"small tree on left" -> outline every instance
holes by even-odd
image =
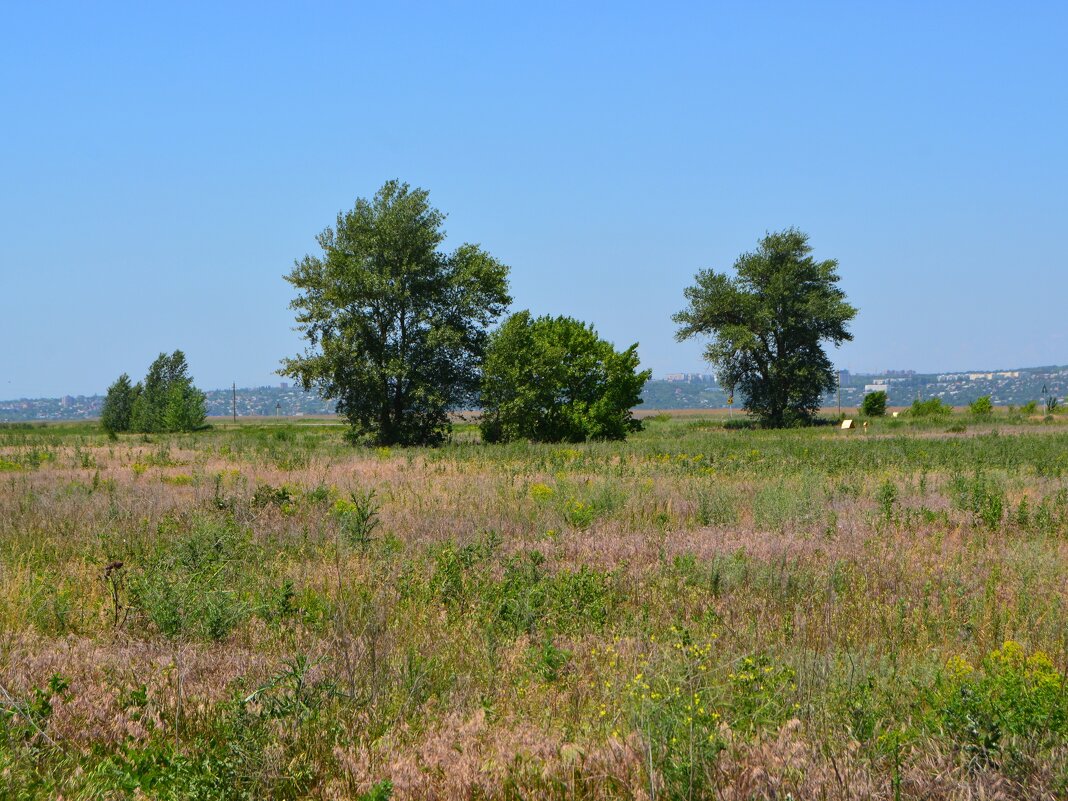
[[[131,386],[129,378],[125,373],[109,388],[101,414],[101,424],[110,435],[130,430],[145,433],[191,431],[202,425],[206,416],[205,394],[194,386],[192,377],[188,373],[188,365],[184,352],[177,350],[169,355],[162,353],[151,364],[143,382]]]
[[[140,385],[136,386],[132,385],[127,374],[123,373],[108,389],[101,413],[101,425],[108,434],[112,435],[130,430],[133,407],[140,390]]]

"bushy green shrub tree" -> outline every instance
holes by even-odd
[[[159,432],[163,430],[163,416],[167,401],[167,369],[169,357],[161,352],[150,366],[144,380],[140,384],[141,390],[138,395],[132,411],[131,430],[143,433]]]
[[[192,377],[188,373],[188,365],[184,352],[177,350],[169,355],[162,353],[152,362],[144,380],[129,391],[126,396],[131,398],[127,428],[118,430],[129,430],[145,433],[191,431],[202,425],[206,416],[205,394],[194,386]],[[121,391],[121,380],[128,377],[124,375],[116,383],[116,405]],[[102,415],[102,423],[107,430],[109,423]]]
[[[976,416],[990,416],[993,412],[993,406],[991,396],[985,395],[978,398],[969,405],[969,409],[970,413]]]
[[[202,424],[206,415],[204,394],[188,381],[177,381],[168,388],[167,401],[163,417],[163,430],[174,432],[185,432],[194,430]]]
[[[641,426],[630,410],[641,402],[640,391],[650,376],[650,371],[637,372],[639,361],[635,344],[620,353],[598,336],[592,326],[568,317],[534,317],[526,310],[511,316],[491,338],[485,363],[482,390],[482,436],[487,441],[527,440],[549,442],[577,442],[589,439],[619,440]]]
[[[1064,677],[1048,654],[1041,651],[1028,652],[1020,643],[1009,640],[974,666],[962,657],[952,657],[935,685],[928,725],[940,733],[949,735],[977,765],[1002,763],[1021,751],[1044,748],[1061,741],[1068,731],[1068,696],[1064,688]]]
[[[101,425],[108,434],[115,434],[129,431],[131,427],[131,419],[135,402],[140,392],[140,385],[132,386],[128,374],[124,373],[108,388],[101,412]]]
[[[869,417],[880,417],[885,415],[888,397],[886,392],[881,390],[866,394],[862,402],[860,410],[863,415]]]
[[[952,407],[945,403],[939,398],[933,398],[923,401],[918,399],[913,402],[909,410],[909,414],[914,417],[924,417],[948,415],[952,413]]]

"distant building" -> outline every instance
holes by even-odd
[[[702,373],[671,373],[663,375],[662,380],[668,382],[713,382],[715,377],[710,374]]]

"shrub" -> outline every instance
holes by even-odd
[[[885,415],[888,397],[886,392],[881,390],[866,394],[859,409],[864,416],[871,417],[880,417]]]
[[[796,689],[794,670],[761,653],[737,659],[722,684],[723,664],[717,659],[715,635],[703,642],[697,641],[684,629],[673,625],[669,651],[640,670],[623,686],[623,700],[630,725],[641,733],[648,749],[646,758],[656,770],[664,798],[716,798],[716,762],[727,745],[726,736],[745,738],[778,730],[798,709],[791,702]]]
[[[568,524],[574,528],[582,530],[589,528],[597,518],[598,512],[596,508],[589,502],[578,500],[573,500],[565,508],[564,513],[564,517]]]
[[[163,352],[151,364],[144,380],[131,390],[133,396],[129,416],[129,429],[143,433],[191,431],[202,425],[206,414],[204,394],[193,386],[193,379],[188,374],[188,366],[185,356],[179,349],[169,356]]]
[[[955,478],[951,487],[957,507],[972,514],[974,521],[992,530],[997,528],[1001,523],[1005,508],[1005,495],[1003,490],[996,482],[982,474],[977,472],[971,480],[960,477]]]
[[[583,566],[576,572],[566,570],[550,575],[544,567],[545,557],[537,550],[513,556],[506,564],[502,580],[490,590],[496,597],[496,623],[510,635],[535,634],[538,630],[576,632],[604,626],[615,604],[615,585],[610,574]]]
[[[338,522],[341,534],[349,546],[365,548],[372,542],[374,533],[380,522],[378,514],[380,507],[375,498],[374,489],[366,491],[357,491],[350,493],[350,500],[338,499],[331,510]]]
[[[189,635],[220,641],[248,614],[248,606],[237,592],[245,574],[246,540],[243,532],[230,522],[197,521],[188,533],[179,536],[162,546],[151,561],[139,570],[133,571],[130,578],[130,601],[133,608],[141,611],[160,633],[169,637]]]
[[[275,487],[267,483],[259,483],[255,489],[250,502],[252,507],[260,508],[272,505],[282,507],[294,504],[298,495],[298,491],[292,487],[285,485]]]
[[[935,725],[946,730],[973,761],[979,764],[998,761],[1005,749],[1007,740],[1019,740],[1037,747],[1048,745],[1053,738],[1068,733],[1068,695],[1065,691],[1065,678],[1044,652],[1036,651],[1028,655],[1020,644],[1008,640],[1001,648],[992,652],[976,667],[961,657],[952,659],[936,685],[939,700]]]
[[[783,482],[761,486],[753,496],[752,511],[754,522],[759,528],[782,531],[791,526],[814,522],[819,518],[822,507],[820,499],[816,497],[812,487],[808,484],[791,485]]]
[[[696,520],[700,526],[717,526],[730,525],[736,522],[739,514],[736,501],[732,494],[721,487],[713,486],[702,489],[699,493],[696,505]]]
[[[877,498],[882,515],[885,520],[889,522],[893,519],[895,506],[898,498],[898,493],[897,488],[893,481],[887,479],[880,487],[877,494]]]
[[[540,646],[531,648],[529,655],[532,670],[546,682],[551,683],[558,680],[563,669],[570,660],[572,655],[569,651],[556,647],[552,640],[547,638]]]
[[[487,353],[482,390],[483,415],[481,429],[484,441],[493,442],[521,439],[544,442],[580,442],[588,439],[619,440],[642,427],[630,410],[641,402],[640,392],[651,372],[638,372],[636,344],[619,353],[590,326],[568,317],[533,317],[526,311],[511,316],[493,336]]]
[[[914,417],[918,418],[923,417],[948,415],[952,413],[952,407],[946,404],[940,398],[932,398],[925,401],[915,400],[910,407],[909,414]]]
[[[101,412],[101,424],[104,430],[110,435],[129,431],[131,426],[131,419],[134,403],[140,391],[139,384],[136,388],[131,383],[128,375],[124,373],[108,388]]]
[[[530,498],[539,503],[545,502],[551,499],[555,495],[553,488],[543,483],[533,483],[529,489]]]
[[[993,406],[991,396],[985,395],[978,398],[969,405],[969,409],[970,413],[976,416],[990,416],[993,412]]]

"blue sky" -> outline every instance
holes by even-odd
[[[938,370],[1067,363],[1068,75],[1068,5],[1061,3],[756,3],[113,4],[7,3],[0,12],[0,398],[101,392],[123,370],[138,378],[158,351],[182,348],[201,387],[274,383],[278,360],[301,349],[288,306],[292,289],[280,278],[338,213],[394,176],[426,189],[448,217],[449,245],[476,241],[510,266],[515,309],[579,316],[621,347],[638,340],[644,365],[657,373],[703,369],[700,343],[675,343],[670,319],[698,268],[727,268],[765,232],[794,225],[809,233],[818,257],[839,259],[843,287],[859,309],[854,342],[833,353],[837,364],[855,371],[900,368]]]

